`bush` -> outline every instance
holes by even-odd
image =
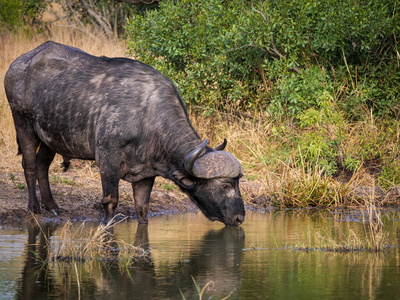
[[[211,0],[206,2],[182,0],[178,1],[161,1],[158,9],[133,16],[126,27],[129,34],[129,51],[139,59],[153,66],[176,82],[186,100],[192,104],[223,109],[227,107],[267,109],[274,113],[296,116],[298,112],[315,106],[320,93],[325,92],[332,93],[332,88],[339,92],[339,105],[350,115],[359,110],[360,106],[365,106],[377,115],[388,114],[395,116],[400,112],[398,101],[400,94],[398,84],[400,77],[398,42],[400,31],[400,20],[395,0],[384,1],[376,0],[355,2],[351,0],[301,1],[296,0],[280,1]]]
[[[22,1],[18,0],[0,0],[0,24],[1,28],[8,30],[10,30],[23,25],[22,19],[20,17],[22,13],[23,9],[23,5]]]
[[[300,137],[298,146],[299,150],[297,156],[298,165],[310,167],[314,169],[316,168],[323,171],[326,175],[334,175],[342,165],[340,161],[341,147],[342,139],[344,136],[344,119],[342,114],[333,101],[332,96],[325,92],[317,99],[320,109],[311,108],[299,114],[300,126],[304,130]]]
[[[15,30],[24,26],[25,25],[30,26],[37,23],[46,6],[46,0],[29,0],[25,1],[21,0],[0,0],[0,26],[2,30]]]
[[[134,4],[116,0],[92,0],[88,1],[54,0],[45,0],[50,4],[56,3],[57,10],[53,10],[53,14],[59,19],[67,23],[70,28],[87,33],[93,37],[100,36],[111,38],[116,38],[125,33],[123,27],[128,16],[135,11],[134,9]],[[139,5],[138,9],[142,8],[142,5]]]
[[[268,61],[264,65],[266,74],[270,78],[275,78],[275,81],[270,90],[270,98],[269,111],[275,115],[289,115],[296,116],[301,112],[305,111],[311,108],[319,110],[321,102],[326,96],[334,93],[333,84],[326,70],[317,66],[313,66],[303,70],[298,74],[290,71],[290,63],[285,59]]]
[[[256,72],[264,54],[259,47],[251,47],[252,41],[243,32],[243,24],[248,22],[248,15],[241,13],[249,9],[246,1],[229,1],[215,0],[202,2],[183,0],[174,2],[170,1],[162,1],[158,10],[147,11],[144,15],[137,14],[129,20],[127,27],[130,39],[129,44],[130,53],[135,55],[138,59],[155,67],[176,82],[186,99],[190,99],[193,103],[215,107],[220,107],[227,101],[234,105],[241,105],[240,101],[247,100],[246,95],[255,94],[258,80],[253,83]]]

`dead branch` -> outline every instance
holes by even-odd
[[[97,21],[98,25],[98,27],[102,29],[107,37],[111,38],[113,34],[111,25],[110,24],[107,20],[107,19],[102,16],[102,15],[98,13],[93,9],[93,5],[89,5],[86,1],[82,0],[82,2],[85,8],[89,14],[90,15]]]

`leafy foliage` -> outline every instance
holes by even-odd
[[[381,1],[326,0],[252,1],[235,0],[231,1],[215,0],[204,2],[180,0],[176,1],[162,1],[158,9],[135,15],[128,21],[129,52],[140,60],[153,66],[177,83],[186,102],[208,109],[237,109],[254,111],[263,110],[278,118],[291,118],[300,125],[301,134],[292,141],[299,146],[295,159],[313,170],[322,170],[325,175],[332,175],[341,170],[354,172],[367,161],[381,157],[382,134],[370,135],[360,140],[347,140],[348,120],[358,120],[362,122],[366,115],[397,117],[400,112],[400,55],[398,49],[400,29],[400,20],[397,0]],[[384,168],[384,177],[398,178]]]
[[[204,2],[181,0],[177,1],[161,1],[158,9],[133,16],[129,21],[127,27],[130,39],[129,48],[131,53],[143,61],[154,66],[178,83],[186,101],[214,108],[232,107],[266,109],[273,113],[294,116],[299,112],[315,106],[320,93],[325,91],[329,93],[334,89],[339,92],[339,104],[350,115],[358,111],[362,105],[380,115],[387,114],[394,116],[399,113],[400,108],[396,101],[400,97],[398,85],[400,74],[398,44],[400,21],[396,0],[382,1],[376,0],[355,2],[351,0],[301,1],[252,1],[236,0],[232,1],[214,0]]]
[[[262,56],[259,49],[254,49],[248,36],[242,34],[244,25],[247,21],[242,11],[248,9],[245,1],[234,1],[230,2],[218,0],[199,2],[185,0],[174,2],[166,1],[160,2],[160,9],[149,11],[143,15],[136,15],[129,20],[127,28],[130,36],[129,48],[132,53],[141,60],[154,66],[176,82],[185,95],[185,99],[191,99],[197,104],[211,105],[213,107],[218,106],[227,100],[234,104],[240,105],[239,101],[251,91],[255,92],[253,83],[254,73]],[[250,47],[254,50],[250,51],[246,47]]]
[[[31,25],[37,23],[40,17],[43,12],[46,5],[44,0],[30,0],[26,1],[18,0],[0,0],[0,28],[8,30],[14,30],[19,28],[25,25]]]
[[[320,104],[326,96],[334,93],[333,84],[326,70],[317,66],[312,66],[304,70],[297,74],[290,71],[291,62],[285,59],[280,60],[266,61],[264,65],[266,74],[270,78],[275,78],[275,83],[271,86],[269,110],[274,114],[281,115],[297,115],[301,112],[311,108],[319,108],[323,109]]]
[[[56,21],[61,21],[59,25],[66,25],[70,28],[87,33],[93,37],[97,35],[109,38],[116,38],[124,33],[124,26],[129,15],[138,11],[144,10],[149,7],[156,7],[158,2],[150,3],[138,1],[134,3],[125,2],[117,0],[17,0],[0,0],[0,27],[7,30],[16,29],[26,26],[30,26],[34,25],[39,28],[45,26],[47,23],[41,19],[42,14],[46,11],[54,16]]]
[[[344,129],[344,120],[343,116],[332,101],[332,97],[328,94],[324,93],[319,99],[319,106],[322,107],[318,110],[311,108],[299,115],[300,122],[300,126],[306,129],[300,137],[298,158],[304,166],[305,163],[310,164],[313,168],[317,166],[324,171],[325,174],[330,175],[335,174],[338,170],[341,142]]]
[[[2,27],[7,27],[12,29],[13,28],[22,24],[22,22],[19,17],[22,9],[22,2],[18,0],[0,0],[0,20]]]

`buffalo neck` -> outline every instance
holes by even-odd
[[[200,145],[202,141],[196,132],[192,130],[186,130],[180,131],[178,135],[174,135],[170,133],[160,136],[158,140],[154,142],[158,147],[162,151],[159,151],[159,155],[154,155],[153,158],[154,159],[153,168],[157,170],[159,174],[164,177],[169,178],[172,171],[178,169],[182,169],[184,164],[185,159],[190,152]]]

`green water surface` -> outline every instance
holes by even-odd
[[[57,244],[63,224],[46,224],[40,229],[34,224],[17,226],[7,225],[0,226],[0,299],[189,299],[200,299],[198,289],[205,287],[202,299],[253,299],[400,299],[400,229],[399,214],[395,211],[382,212],[384,242],[389,246],[380,252],[358,251],[342,253],[319,250],[325,248],[347,245],[356,239],[361,240],[368,238],[370,227],[362,211],[323,212],[313,211],[279,211],[253,212],[249,211],[243,225],[239,227],[226,227],[222,224],[209,222],[202,214],[167,215],[151,218],[148,226],[138,226],[136,220],[123,221],[114,228],[116,237],[130,243],[141,246],[149,251],[149,258],[135,263],[130,268],[120,268],[92,262],[45,262],[47,250],[43,232],[47,232],[51,244]],[[96,223],[85,223],[86,227],[96,226]],[[73,227],[78,227],[82,223],[76,222]]]

